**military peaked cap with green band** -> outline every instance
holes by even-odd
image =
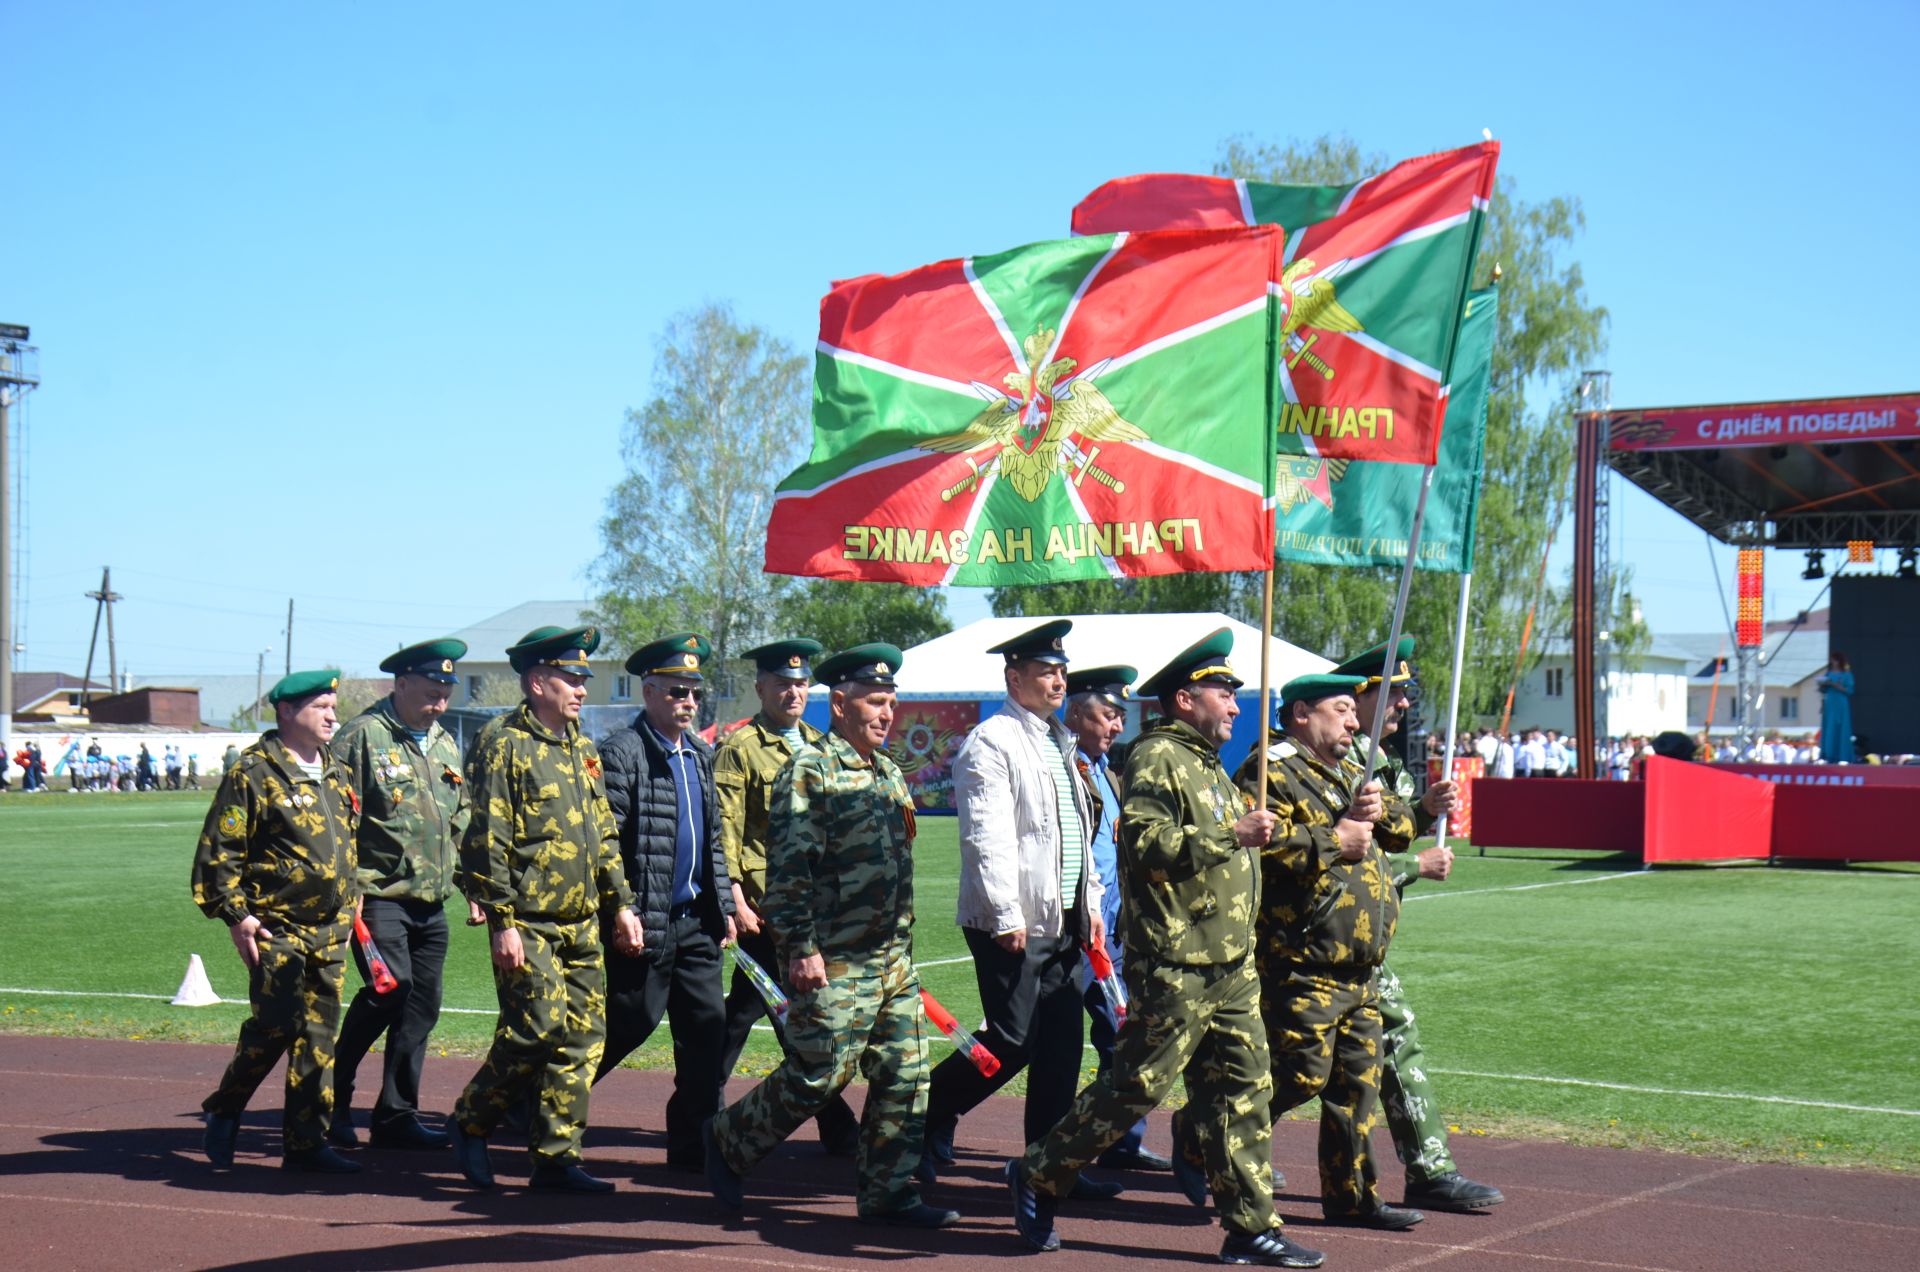
[[[1386,660],[1388,649],[1385,641],[1351,658],[1332,669],[1329,674],[1362,677],[1366,682],[1362,689],[1379,684],[1381,670]],[[1394,655],[1396,666],[1392,679],[1394,684],[1405,684],[1413,678],[1407,660],[1412,657],[1415,645],[1415,636],[1405,635],[1399,639]]]
[[[533,667],[545,665],[585,677],[593,676],[587,659],[600,645],[600,634],[597,628],[590,626],[571,628],[545,626],[531,631],[507,649],[510,665],[515,671],[524,673]]]
[[[1039,661],[1064,665],[1068,661],[1063,649],[1063,638],[1073,627],[1071,619],[1056,619],[1042,624],[989,648],[986,652],[1002,654],[1008,663],[1023,661]]]
[[[877,642],[854,646],[823,660],[815,670],[815,679],[831,688],[854,682],[888,688],[895,687],[895,676],[904,661],[902,651],[894,645]]]
[[[1077,670],[1068,674],[1066,692],[1069,697],[1085,694],[1091,694],[1107,700],[1115,705],[1122,705],[1131,695],[1130,685],[1138,678],[1137,668],[1125,665],[1113,665]]]
[[[454,664],[466,655],[469,647],[466,642],[453,638],[441,638],[420,642],[400,649],[379,664],[379,670],[395,675],[416,674],[443,684],[457,683]]]
[[[1233,643],[1232,629],[1223,627],[1211,633],[1184,650],[1138,688],[1142,697],[1161,697],[1183,687],[1203,683],[1225,684],[1236,689],[1245,683],[1235,675],[1228,659]]]
[[[642,676],[665,675],[698,681],[704,679],[701,669],[703,662],[710,656],[711,646],[705,637],[693,632],[679,632],[658,639],[636,650],[624,663],[628,673]]]
[[[1285,707],[1300,702],[1310,702],[1342,694],[1353,694],[1366,685],[1365,678],[1355,675],[1330,672],[1296,677],[1281,687],[1281,706]]]
[[[754,663],[758,672],[796,681],[808,680],[812,674],[809,660],[823,652],[825,647],[817,641],[804,638],[793,638],[771,642],[743,652],[741,657]]]
[[[270,704],[300,701],[318,694],[337,691],[342,674],[337,669],[322,669],[292,673],[282,678],[268,691],[267,698]]]

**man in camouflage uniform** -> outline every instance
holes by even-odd
[[[1269,1095],[1272,1083],[1252,948],[1261,881],[1254,854],[1267,841],[1275,820],[1267,810],[1252,810],[1221,765],[1217,750],[1232,734],[1240,682],[1228,663],[1232,632],[1221,628],[1190,647],[1141,686],[1142,695],[1158,697],[1163,717],[1142,733],[1129,753],[1123,785],[1119,843],[1125,970],[1131,1008],[1110,1066],[1078,1094],[1067,1116],[1005,1169],[1020,1235],[1035,1250],[1059,1247],[1052,1216],[1079,1173],[1168,1095],[1176,1078],[1184,1076],[1189,1097],[1187,1124],[1204,1155],[1226,1236],[1219,1258],[1225,1263],[1315,1268],[1324,1256],[1291,1242],[1279,1229],[1271,1194]]]
[[[1449,1150],[1447,1126],[1428,1079],[1416,1020],[1399,979],[1384,960],[1377,974],[1385,1060],[1382,1076],[1382,1103],[1396,1152],[1407,1171],[1403,1205],[1460,1212],[1479,1211],[1505,1200],[1499,1189],[1462,1177]],[[1413,779],[1397,755],[1383,745],[1379,753],[1386,814],[1375,829],[1375,839],[1386,852],[1393,884],[1401,893],[1419,879],[1445,880],[1455,857],[1444,842],[1414,854],[1411,840],[1397,832],[1411,822],[1413,839],[1430,833],[1442,815],[1451,815],[1458,807],[1458,785],[1449,779],[1432,785],[1416,803]],[[1363,731],[1375,719],[1387,650],[1384,642],[1334,669],[1334,673],[1365,677],[1356,697],[1356,715]],[[1382,739],[1383,743],[1399,729],[1411,701],[1413,636],[1398,642]],[[1355,780],[1368,750],[1368,734],[1358,733],[1347,761]]]
[[[351,926],[358,895],[354,839],[360,809],[346,769],[326,749],[335,727],[337,670],[291,673],[268,692],[278,724],[243,752],[221,781],[198,842],[192,872],[193,899],[205,914],[224,922],[249,973],[250,1016],[241,1028],[236,1052],[215,1092],[205,1100],[205,1152],[217,1169],[231,1167],[241,1111],[284,1051],[288,1055],[283,1122],[284,1168],[336,1175],[361,1169],[324,1143],[333,1099],[331,1067]]]
[[[756,665],[754,685],[762,710],[725,738],[716,751],[713,768],[728,875],[732,885],[736,925],[736,954],[749,956],[777,980],[784,972],[763,911],[766,888],[769,811],[776,779],[795,754],[821,746],[823,733],[801,719],[812,674],[809,660],[824,651],[819,642],[800,638],[770,642],[742,654]],[[754,1024],[765,1017],[785,1051],[785,1027],[773,1017],[745,971],[736,966],[726,1005],[723,1077],[732,1075]],[[841,1095],[834,1095],[815,1120],[822,1144],[831,1155],[852,1155],[859,1141],[858,1119]]]
[[[787,1021],[787,1059],[744,1098],[709,1119],[703,1129],[707,1177],[717,1200],[730,1210],[742,1208],[742,1177],[862,1072],[869,1083],[855,1159],[859,1216],[870,1222],[926,1228],[948,1227],[960,1216],[922,1203],[913,1177],[923,1144],[928,1072],[919,983],[912,959],[914,819],[911,796],[898,767],[883,749],[893,718],[895,677],[902,660],[898,648],[878,643],[853,647],[820,664],[820,680],[831,687],[832,732],[817,749],[800,752],[776,779],[770,809],[765,915],[774,932],[792,997]]]
[[[1274,1066],[1273,1118],[1317,1096],[1321,1099],[1319,1162],[1323,1213],[1334,1222],[1398,1231],[1421,1221],[1423,1214],[1381,1201],[1368,1139],[1377,1119],[1382,1046],[1376,975],[1397,923],[1399,901],[1384,854],[1374,840],[1376,821],[1388,833],[1410,837],[1411,826],[1386,821],[1377,782],[1352,791],[1359,774],[1343,765],[1358,727],[1353,697],[1360,678],[1327,674],[1296,678],[1282,689],[1282,735],[1268,748],[1265,803],[1278,818],[1262,860],[1263,886],[1259,948],[1262,1006]],[[1255,751],[1235,776],[1242,788],[1258,792],[1260,755]]]
[[[387,1033],[381,1089],[372,1114],[370,1136],[376,1147],[440,1150],[449,1143],[446,1133],[420,1124],[418,1099],[427,1041],[440,1012],[442,971],[449,940],[444,904],[451,895],[457,845],[469,818],[459,747],[439,722],[458,680],[453,668],[468,648],[463,641],[442,638],[407,646],[379,664],[394,677],[391,693],[344,725],[331,744],[364,801],[356,846],[366,928],[398,984],[384,994],[375,991],[363,953],[354,950],[365,981],[347,1009],[337,1046],[333,1121],[329,1136],[335,1144],[356,1145],[351,1106],[357,1068],[380,1034]]]
[[[488,723],[473,742],[465,775],[473,806],[455,883],[482,910],[489,932],[500,1015],[490,1054],[457,1101],[448,1129],[463,1173],[476,1188],[493,1186],[485,1139],[508,1111],[533,1097],[528,1137],[534,1187],[579,1192],[612,1192],[613,1185],[590,1175],[578,1164],[591,1084],[605,1032],[605,979],[599,917],[610,911],[616,950],[636,956],[643,939],[619,856],[617,828],[606,798],[599,752],[577,725],[598,634],[595,628],[542,627],[507,650],[526,697],[520,706]]]

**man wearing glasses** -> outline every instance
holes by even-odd
[[[671,1018],[676,1088],[665,1109],[668,1166],[695,1171],[705,1168],[699,1128],[717,1110],[724,1081],[725,1015],[721,949],[734,939],[734,905],[712,772],[712,753],[694,732],[710,646],[703,636],[685,631],[660,638],[631,654],[624,666],[642,681],[643,707],[632,726],[612,733],[603,743],[608,798],[619,826],[622,858],[644,934],[641,958],[615,961],[609,967],[606,1043],[595,1082],[647,1040],[664,1015]]]

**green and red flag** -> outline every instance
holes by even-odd
[[[1406,161],[1364,181],[1342,186],[1272,185],[1222,177],[1158,174],[1119,178],[1096,189],[1073,210],[1075,233],[1281,224],[1289,235],[1271,282],[1280,313],[1275,370],[1281,383],[1274,424],[1279,452],[1313,457],[1429,464],[1437,457],[1457,329],[1484,216],[1492,195],[1499,145],[1492,142]]]
[[[1276,472],[1276,556],[1284,560],[1350,566],[1400,566],[1405,560],[1423,470],[1407,465],[1281,455]],[[1447,417],[1423,525],[1417,568],[1458,573],[1471,572],[1483,462],[1492,349],[1497,325],[1497,287],[1471,292],[1462,316],[1453,361],[1455,374],[1447,395]]]
[[[765,550],[767,572],[850,579],[987,586],[1198,571],[1265,569],[1271,559],[1273,450],[1267,440],[1275,327],[1267,292],[1283,236],[1275,226],[1088,236],[837,283],[822,302],[814,384],[812,452],[778,487]]]

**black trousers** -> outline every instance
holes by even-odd
[[[763,1018],[767,1019],[783,1052],[791,1055],[784,1028],[773,1019],[759,993],[743,970],[736,966],[725,1005],[724,1050],[720,1069],[723,1081],[733,1074],[753,1026]],[[837,1094],[814,1119],[822,1143],[845,1145],[858,1137],[859,1120],[841,1094]],[[776,947],[764,926],[758,933],[737,935],[736,948],[755,960],[785,988],[785,968],[779,964]]]
[[[449,938],[443,903],[366,897],[362,913],[371,936],[399,985],[385,995],[374,992],[365,960],[356,942],[351,948],[363,982],[346,1011],[335,1053],[333,1119],[350,1124],[356,1070],[376,1040],[387,1033],[381,1088],[372,1113],[373,1127],[416,1117],[427,1042],[441,1011],[443,970]]]
[[[1065,917],[1062,934],[1055,938],[1029,938],[1023,954],[1003,950],[991,935],[970,928],[963,931],[972,956],[986,1026],[975,1036],[1002,1062],[994,1078],[984,1078],[969,1060],[954,1051],[933,1070],[930,1082],[927,1124],[930,1134],[949,1133],[955,1122],[1025,1068],[1029,1069],[1024,1117],[1026,1142],[1038,1142],[1068,1112],[1078,1088],[1084,1037],[1082,993],[1077,983],[1079,911],[1071,909]]]
[[[720,943],[704,926],[697,903],[675,908],[657,944],[638,957],[625,956],[608,945],[606,957],[607,1023],[605,1047],[594,1079],[596,1083],[649,1038],[662,1019],[670,1019],[675,1063],[675,1089],[666,1106],[667,1159],[672,1163],[697,1166],[705,1160],[699,1130],[704,1120],[717,1112],[727,1072],[722,1066],[725,1017]]]

